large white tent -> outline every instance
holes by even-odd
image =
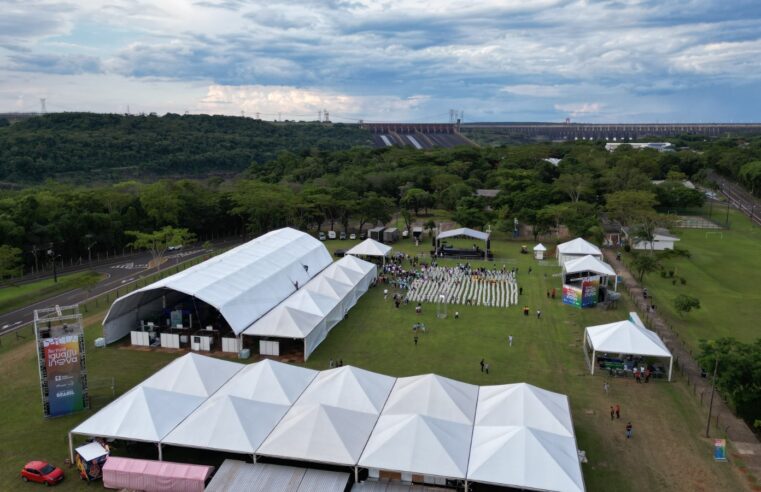
[[[162,440],[164,444],[183,446],[246,454],[253,454],[317,374],[316,371],[265,359],[242,369],[211,397]]]
[[[104,320],[104,336],[108,344],[127,335],[145,315],[158,311],[184,297],[189,296],[204,302],[218,310],[237,335],[259,318],[294,292],[298,285],[304,285],[332,262],[329,252],[321,242],[306,233],[288,228],[273,231],[188,269],[137,290],[118,299],[113,303]]]
[[[371,238],[368,238],[346,251],[346,255],[381,257],[386,257],[392,251],[392,247],[384,244]]]
[[[563,243],[559,244],[556,249],[556,255],[558,259],[558,263],[561,267],[565,262],[585,256],[590,255],[601,260],[602,260],[603,256],[601,251],[598,247],[582,238],[576,238],[576,239]]]
[[[359,462],[359,466],[371,468],[371,475],[377,475],[375,469],[448,478],[466,479],[469,449],[479,387],[432,374],[398,379]]]
[[[612,323],[588,327],[585,329],[584,342],[585,354],[587,354],[587,346],[592,352],[589,362],[590,372],[594,374],[597,353],[622,354],[665,358],[669,358],[668,380],[671,380],[673,361],[673,357],[671,353],[657,334],[641,325],[630,320],[625,320]]]
[[[367,291],[377,275],[377,269],[375,265],[352,256],[346,256],[326,268],[308,283],[256,321],[244,331],[244,335],[251,336],[299,339],[304,339],[304,359],[306,360],[314,350],[327,336],[331,329],[345,317],[350,308],[354,306],[360,296]]]
[[[69,433],[70,450],[73,454],[71,434],[95,436],[129,440],[134,441],[159,442],[200,405],[244,366],[240,364],[190,353],[175,360],[83,422]]]
[[[565,491],[584,491],[584,485],[567,397],[561,394],[550,392],[525,383],[497,386],[480,387],[467,476],[470,481],[490,484],[505,485],[521,489]]]
[[[313,381],[259,448],[257,454],[273,457],[352,466],[357,463],[396,379],[350,366],[344,366],[339,368],[323,371]]]
[[[594,256],[590,255],[586,255],[578,258],[568,260],[562,266],[563,283],[569,283],[569,276],[573,278],[598,277],[596,276],[607,277],[614,277],[614,283],[617,291],[617,277],[616,273],[611,266]]]

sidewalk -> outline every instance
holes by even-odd
[[[623,263],[617,260],[615,252],[606,248],[603,252],[606,260],[623,279],[623,284],[648,327],[658,334],[672,353],[679,369],[687,379],[687,384],[693,388],[693,393],[700,399],[702,407],[707,413],[711,390],[711,375],[701,379],[699,367],[684,344],[659,313],[650,311],[648,302],[643,298],[641,286]],[[713,438],[727,437],[734,451],[729,455],[741,459],[755,477],[761,479],[761,445],[755,435],[743,420],[735,417],[717,391],[714,397],[710,435]],[[704,429],[700,429],[700,435],[704,436]]]

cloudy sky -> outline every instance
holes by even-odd
[[[0,0],[0,111],[37,111],[45,97],[48,111],[151,112],[247,114],[270,118],[316,119],[320,109],[328,109],[333,121],[448,121],[450,108],[464,112],[465,121],[550,121],[633,122],[703,121],[734,122],[761,120],[761,0],[315,0]]]

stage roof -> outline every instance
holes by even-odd
[[[460,228],[442,232],[437,236],[437,240],[448,238],[463,236],[469,237],[475,239],[486,241],[490,238],[490,234],[486,232],[477,231],[469,228]]]

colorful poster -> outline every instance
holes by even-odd
[[[84,409],[83,393],[81,373],[81,361],[79,335],[68,335],[63,337],[43,339],[44,360],[48,390],[49,416],[59,416]]]
[[[714,461],[727,461],[726,454],[726,439],[714,439]]]
[[[569,285],[563,285],[563,303],[577,307],[582,307],[582,289]]]
[[[596,305],[598,301],[599,283],[598,278],[593,280],[585,280],[582,284],[582,295],[581,306],[584,307],[592,306]]]

